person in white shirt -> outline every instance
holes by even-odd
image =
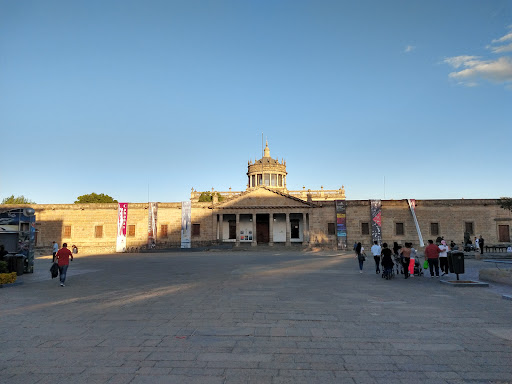
[[[380,260],[381,250],[381,246],[379,246],[377,241],[374,241],[374,245],[372,245],[371,250],[371,252],[374,258],[376,266],[376,274],[379,274],[380,272]]]
[[[56,254],[59,250],[59,248],[58,244],[54,241],[52,243],[52,248],[53,258],[52,263],[56,262],[55,261]]]
[[[449,273],[448,261],[447,252],[449,251],[449,247],[447,245],[445,240],[441,240],[441,245],[438,246],[441,251],[441,253],[439,253],[439,258],[440,268],[442,272],[442,276],[443,276]]]

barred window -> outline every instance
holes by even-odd
[[[370,227],[368,222],[363,222],[365,223],[361,223],[361,235],[369,235],[370,233]]]
[[[66,238],[70,238],[71,236],[71,227],[70,225],[66,225],[65,227],[64,225],[64,233],[63,237]]]
[[[99,226],[95,226],[95,238],[102,238],[103,236],[103,226],[101,225]]]
[[[396,223],[395,225],[395,229],[396,235],[404,235],[404,224],[402,223]]]
[[[160,228],[160,237],[167,237],[168,235],[168,226],[166,223],[165,225],[161,225]]]
[[[200,236],[200,224],[192,224],[192,236]]]
[[[128,225],[128,232],[127,236],[130,237],[135,237],[136,227],[136,225]]]
[[[430,226],[430,234],[434,236],[438,236],[439,234],[439,223],[431,223]]]
[[[334,235],[336,234],[336,230],[335,223],[328,223],[328,235]]]
[[[467,232],[471,235],[475,234],[474,233],[473,222],[465,222],[465,232]]]

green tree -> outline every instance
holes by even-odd
[[[91,194],[88,194],[77,197],[77,201],[73,202],[76,204],[83,203],[117,203],[119,202],[111,197],[111,196],[103,194],[89,193]]]
[[[212,200],[212,193],[208,191],[204,191],[206,192],[202,192],[200,196],[198,201],[201,202],[211,202]],[[220,195],[221,194],[217,192],[215,193],[218,198],[219,203],[220,202],[224,200],[224,197]]]
[[[502,208],[512,211],[512,198],[508,197],[501,197],[497,202],[501,207]]]
[[[24,197],[23,195],[15,197],[14,195],[10,195],[12,196],[3,199],[1,203],[2,204],[34,204],[36,203]]]

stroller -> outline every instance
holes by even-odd
[[[389,260],[385,265],[382,257],[381,262],[383,269],[382,278],[384,278],[387,280],[393,279],[394,277],[394,264],[391,258]]]
[[[420,263],[419,258],[419,256],[416,256],[414,263],[414,275],[417,276],[421,276],[424,274],[423,267],[422,263]]]

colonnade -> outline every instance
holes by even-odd
[[[286,230],[285,245],[290,246],[292,242],[291,233],[291,224],[290,215],[300,216],[302,224],[302,244],[308,244],[310,240],[309,227],[309,214],[305,212],[295,214],[294,212],[276,212],[274,213],[252,213],[248,214],[234,213],[218,213],[217,226],[217,240],[222,242],[226,240],[224,237],[224,216],[235,216],[236,232],[235,239],[236,246],[239,246],[241,242],[240,237],[240,215],[249,216],[250,214],[250,222],[252,222],[252,239],[244,242],[250,242],[252,246],[257,246],[258,242],[257,229],[257,214],[263,214],[268,215],[268,245],[270,246],[274,245],[274,229],[275,215],[285,215],[285,222]]]

